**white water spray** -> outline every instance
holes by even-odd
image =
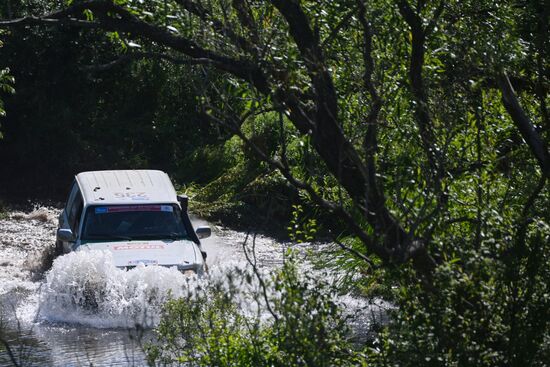
[[[60,257],[54,261],[52,268],[47,274],[42,288],[39,307],[39,318],[53,322],[76,323],[101,328],[132,327],[136,325],[150,327],[158,323],[163,304],[171,298],[181,297],[188,291],[189,285],[193,280],[185,276],[176,269],[156,266],[146,267],[142,265],[130,270],[126,270],[115,267],[111,253],[107,251],[85,251],[71,253]]]

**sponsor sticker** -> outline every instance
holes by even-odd
[[[122,206],[95,207],[95,213],[98,214],[110,213],[125,212],[141,212],[145,211],[154,212],[173,212],[174,208],[170,205],[126,205]]]
[[[112,246],[112,249],[116,251],[129,250],[155,250],[153,249],[164,250],[165,248],[166,247],[162,244],[136,243],[134,244],[126,244],[116,245]]]
[[[138,200],[148,200],[149,196],[144,192],[115,192],[114,195],[116,199],[125,200],[125,199]]]
[[[140,263],[146,265],[158,265],[158,261],[157,260],[141,259],[139,260],[132,260],[128,261],[128,265],[139,265]]]

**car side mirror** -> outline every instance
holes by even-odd
[[[207,238],[211,236],[211,228],[207,226],[200,226],[202,227],[198,227],[195,232],[196,232],[198,238],[200,239]]]
[[[187,196],[185,195],[177,195],[177,199],[181,206],[182,210],[187,211],[188,207],[188,202],[189,200]]]
[[[71,229],[67,229],[61,228],[57,230],[57,239],[64,242],[71,242],[75,240],[75,237]]]

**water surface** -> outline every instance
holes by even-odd
[[[9,218],[0,221],[0,337],[9,344],[13,357],[18,364],[26,366],[140,366],[146,364],[144,346],[154,340],[153,326],[158,322],[163,305],[169,297],[181,297],[197,284],[174,269],[158,267],[139,267],[128,271],[115,268],[107,252],[84,252],[67,254],[57,259],[50,270],[44,274],[54,242],[58,209],[38,208],[30,213],[10,213]],[[209,277],[223,277],[227,269],[247,266],[242,247],[246,238],[249,247],[252,243],[251,237],[244,233],[232,231],[213,225],[213,236],[202,241],[208,256]],[[386,305],[382,302],[366,300],[348,295],[338,295],[339,302],[354,318],[356,330],[368,330],[369,326]],[[258,264],[266,274],[282,263],[288,244],[258,235],[254,242]],[[0,354],[0,366],[13,366],[10,354],[3,350]],[[86,307],[86,300],[91,290],[96,300],[94,307]],[[308,261],[304,260],[301,266],[305,272],[315,271]],[[194,227],[210,224],[193,217]],[[301,249],[315,247],[306,243]]]

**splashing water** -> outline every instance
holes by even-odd
[[[57,209],[36,207],[31,213],[12,212],[7,219],[0,219],[0,321],[6,320],[12,343],[19,346],[26,345],[39,362],[27,364],[39,366],[48,365],[81,364],[83,354],[89,358],[89,364],[99,365],[128,364],[128,353],[132,353],[138,365],[146,363],[143,351],[136,341],[140,338],[128,337],[137,324],[141,329],[153,327],[159,322],[164,304],[171,298],[187,297],[200,287],[205,288],[213,284],[222,284],[226,292],[235,292],[242,313],[253,316],[266,308],[262,300],[258,301],[259,286],[243,254],[243,242],[247,242],[248,251],[253,247],[259,271],[265,279],[285,261],[286,251],[290,246],[300,253],[300,271],[327,280],[335,278],[337,274],[319,272],[308,260],[306,255],[310,250],[315,254],[324,249],[312,244],[293,245],[262,236],[250,237],[245,233],[215,227],[213,237],[203,240],[203,248],[208,254],[209,275],[199,280],[186,277],[174,268],[140,266],[129,270],[116,268],[108,251],[87,251],[71,253],[55,259],[50,270],[44,273],[51,263],[51,251],[54,247]],[[337,303],[343,307],[346,315],[359,332],[371,330],[371,324],[378,321],[388,307],[382,300],[367,300],[349,295],[335,295]],[[193,217],[194,226],[210,224]],[[0,351],[0,366],[6,360]],[[146,338],[154,336],[151,331],[145,331]],[[277,296],[270,288],[270,296]]]
[[[163,304],[171,298],[181,297],[188,292],[190,283],[195,283],[192,279],[185,276],[176,269],[156,266],[138,266],[130,270],[126,270],[115,267],[111,253],[107,251],[82,251],[68,254],[60,257],[54,261],[52,269],[47,273],[40,297],[39,314],[41,318],[49,321],[81,324],[101,328],[132,327],[136,325],[151,327],[158,323]]]

